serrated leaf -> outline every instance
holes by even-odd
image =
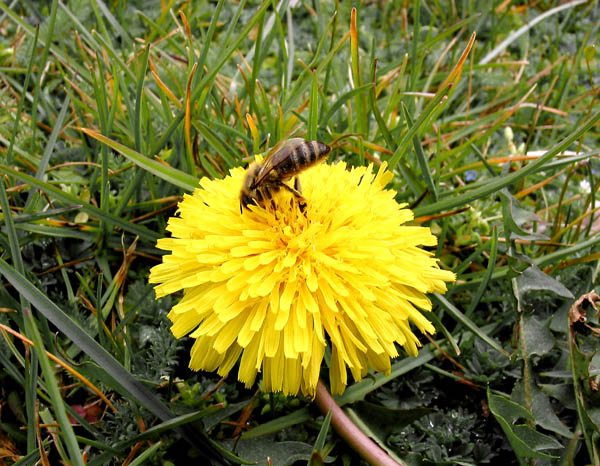
[[[534,419],[533,415],[524,407],[519,404],[514,402],[507,398],[488,392],[488,401],[489,407],[496,417],[500,417],[508,423],[513,424],[519,419],[529,420],[533,421]]]
[[[563,285],[557,280],[541,271],[537,266],[532,264],[516,279],[520,300],[526,292],[533,290],[542,290],[551,291],[560,296],[567,298],[573,298],[572,293]]]
[[[554,346],[554,337],[548,326],[548,319],[541,321],[535,316],[524,316],[524,334],[525,338],[527,355],[530,356],[536,354],[541,356],[547,354]]]
[[[264,465],[268,457],[273,465],[282,466],[291,466],[297,461],[302,461],[306,462],[310,459],[313,447],[307,443],[294,441],[288,441],[278,442],[272,437],[261,437],[261,438],[249,440],[243,438],[235,443],[236,453],[241,457],[248,461],[253,461],[259,464]],[[226,448],[234,448],[234,441],[223,442]],[[330,463],[335,460],[331,456],[324,459],[324,463]]]
[[[530,232],[523,229],[527,223],[537,222],[541,220],[535,213],[525,210],[518,206],[518,200],[505,189],[504,189],[499,192],[502,205],[502,210],[504,222],[507,228],[510,229],[511,236],[513,236],[523,240],[549,240],[547,236],[534,232]]]
[[[363,401],[352,404],[352,409],[360,416],[363,421],[371,426],[372,430],[376,431],[385,438],[394,429],[398,429],[411,424],[422,417],[435,411],[431,408],[394,409]]]
[[[386,432],[385,429],[381,429],[381,424],[375,421],[374,423],[365,423],[362,418],[358,416],[353,408],[347,408],[346,412],[348,416],[356,425],[361,431],[375,442],[395,461],[400,462],[400,459],[397,455],[388,445],[386,440],[388,437],[389,432]]]
[[[574,395],[573,390],[573,385],[565,383],[560,384],[538,384],[541,391],[551,397],[557,400],[565,407],[572,410],[576,408]]]
[[[553,448],[562,448],[562,445],[551,437],[541,434],[530,427],[526,425],[513,425],[517,419],[522,418],[533,420],[533,415],[523,407],[506,398],[497,395],[493,395],[488,388],[488,405],[494,416],[501,426],[511,445],[515,453],[522,461],[526,458],[547,458],[549,459],[558,458],[554,456],[538,451]]]
[[[554,449],[560,449],[565,448],[556,439],[540,433],[526,425],[514,425],[514,433],[531,448],[537,451],[539,450]],[[549,455],[543,455],[543,457],[552,457]]]
[[[556,414],[554,409],[547,395],[537,385],[532,384],[529,389],[531,396],[532,410],[535,420],[535,424],[549,431],[554,432],[567,438],[572,438],[573,434],[561,421]],[[511,397],[515,402],[524,403],[523,383],[517,383]],[[572,394],[572,386],[571,391]]]

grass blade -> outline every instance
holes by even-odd
[[[67,415],[64,403],[53,368],[46,353],[42,338],[30,310],[26,308],[24,314],[24,320],[27,334],[31,336],[31,338],[35,345],[34,350],[37,354],[51,399],[55,415],[61,430],[61,436],[66,444],[71,462],[74,466],[84,466],[83,458],[70,421]]]
[[[482,340],[484,341],[494,349],[507,357],[511,357],[502,346],[498,342],[487,335],[473,322],[468,318],[443,296],[438,293],[434,293],[433,296],[455,320],[462,324]]]
[[[498,243],[498,233],[495,227],[490,244],[490,256],[488,262],[488,267],[486,270],[482,280],[476,292],[472,297],[468,308],[464,315],[469,318],[470,318],[482,297],[493,274],[496,262]]]
[[[576,125],[571,134],[556,145],[544,155],[530,164],[508,175],[495,178],[484,184],[475,190],[415,209],[415,217],[430,215],[445,210],[451,209],[458,206],[462,206],[472,201],[498,191],[504,187],[509,185],[540,169],[555,156],[568,148],[570,144],[577,140],[597,123],[600,119],[600,112],[598,112],[583,126]]]
[[[210,67],[208,72],[198,84],[192,94],[191,100],[196,101],[205,88],[212,82],[217,74],[229,59],[231,55],[235,52],[243,40],[247,39],[248,35],[255,25],[261,18],[264,12],[270,4],[270,2],[264,2],[248,22],[242,31],[238,35],[229,47],[219,55],[220,59],[217,64]],[[180,110],[176,116],[171,122],[160,139],[149,152],[156,155],[166,143],[175,129],[183,119],[185,115],[184,111]]]
[[[359,56],[359,43],[357,21],[357,12],[356,8],[352,8],[351,13],[350,35],[351,55],[351,64],[353,83],[354,88],[360,87],[362,84],[362,80]],[[367,137],[368,133],[367,119],[368,115],[366,100],[366,95],[363,93],[358,93],[355,97],[356,114],[357,130],[363,137]]]
[[[110,147],[124,156],[148,172],[172,184],[188,191],[193,191],[198,185],[198,179],[183,172],[177,169],[163,164],[157,161],[151,159],[139,153],[132,149],[106,137],[98,132],[84,128],[79,128],[82,132]]]
[[[4,165],[0,165],[0,172],[11,176],[25,183],[38,188],[46,192],[51,194],[56,198],[70,205],[81,204],[81,210],[93,216],[112,224],[149,241],[155,242],[161,235],[144,227],[127,221],[119,217],[106,212],[88,203],[84,203],[81,199],[69,194],[50,184],[40,181],[35,178],[21,172],[12,169]]]
[[[399,142],[394,152],[388,161],[389,165],[389,169],[393,171],[405,153],[409,144],[418,133],[423,129],[440,102],[445,98],[449,85],[440,89],[434,98],[432,99],[421,113],[416,121],[412,126],[410,126]]]
[[[317,75],[316,71],[313,71],[312,78],[312,83],[309,108],[308,129],[307,139],[312,141],[317,139],[318,107],[318,86]]]
[[[437,188],[436,187],[429,167],[427,158],[424,152],[419,139],[416,133],[413,137],[413,144],[419,165],[428,187],[429,191],[435,202],[438,200]],[[402,111],[408,128],[413,127],[414,123],[404,103],[401,103]]]
[[[0,272],[13,287],[43,315],[94,361],[114,378],[125,391],[128,398],[140,404],[165,422],[175,417],[173,413],[143,384],[135,378],[112,356],[83,330],[51,300],[33,285],[25,276],[18,272],[1,258],[0,261]],[[206,455],[221,456],[206,440],[196,438],[195,443],[202,442]],[[37,346],[38,341],[33,340],[39,352],[43,350],[42,346]]]

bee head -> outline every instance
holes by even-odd
[[[251,204],[255,203],[255,199],[253,197],[246,193],[242,192],[240,196],[240,212],[243,213],[243,209],[248,207]]]
[[[240,193],[240,212],[243,213],[243,209],[248,207],[251,204],[256,203],[257,190],[253,186],[256,180],[256,176],[261,166],[256,163],[252,163],[248,168],[245,175]]]

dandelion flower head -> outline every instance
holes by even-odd
[[[191,350],[189,366],[195,370],[216,371],[223,376],[229,373],[239,360],[238,379],[250,388],[261,372],[263,390],[314,396],[326,349],[330,345],[329,377],[332,393],[342,393],[348,382],[348,369],[357,382],[371,369],[385,373],[391,372],[391,358],[398,356],[398,344],[410,355],[416,356],[420,344],[410,325],[431,334],[436,329],[419,311],[432,309],[426,293],[447,291],[445,282],[454,281],[454,274],[439,268],[436,258],[420,246],[435,246],[438,240],[427,227],[403,225],[413,219],[413,213],[395,201],[395,191],[384,188],[394,176],[382,166],[376,174],[371,166],[348,169],[344,163],[318,165],[300,174],[302,192],[308,203],[303,212],[292,195],[283,189],[266,208],[254,206],[240,213],[239,191],[246,171],[242,168],[232,169],[228,177],[220,180],[203,179],[193,195],[185,195],[178,208],[178,215],[170,219],[167,228],[172,237],[158,240],[158,248],[171,252],[150,272],[150,283],[154,283],[157,298],[183,290],[183,298],[169,313],[174,336],[178,338],[188,335],[195,340]]]

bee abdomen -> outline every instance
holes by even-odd
[[[298,170],[311,166],[326,156],[331,151],[330,147],[323,143],[316,141],[306,141],[294,149],[291,157],[296,168]]]

